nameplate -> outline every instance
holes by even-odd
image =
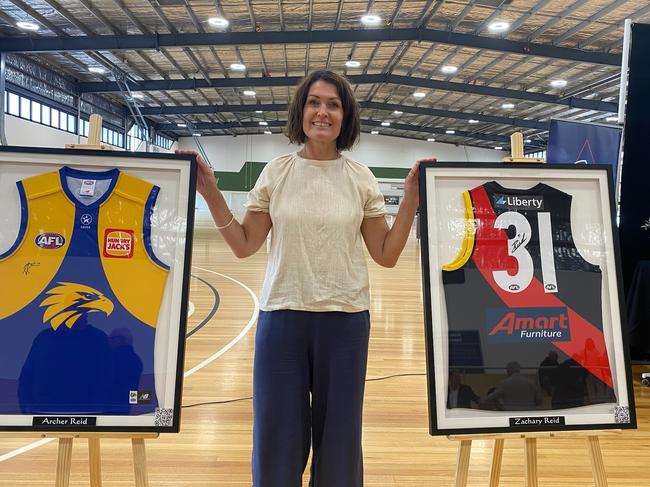
[[[513,417],[509,418],[510,426],[514,428],[521,427],[535,427],[556,426],[565,425],[565,416],[535,416],[533,417]]]
[[[34,416],[32,425],[35,426],[58,427],[67,428],[72,428],[96,426],[96,417],[72,416]]]

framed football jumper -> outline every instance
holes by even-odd
[[[430,433],[434,435],[624,428],[636,428],[636,422],[627,344],[623,326],[620,262],[610,166],[427,163],[420,170],[420,220],[428,378]]]
[[[188,299],[196,174],[194,157],[163,154],[8,147],[0,147],[0,352],[0,430],[45,431],[101,431],[174,432],[179,431],[184,347]]]

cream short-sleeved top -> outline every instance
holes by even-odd
[[[246,206],[249,211],[269,212],[272,222],[270,251],[265,278],[260,298],[260,308],[265,311],[285,309],[312,311],[334,311],[355,312],[369,309],[369,283],[361,230],[363,218],[382,217],[385,213],[384,200],[375,177],[367,167],[342,156],[334,160],[309,160],[292,153],[274,159],[265,166],[253,189],[249,193]]]

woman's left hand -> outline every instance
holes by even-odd
[[[416,161],[405,179],[404,186],[404,202],[408,202],[416,206],[419,206],[419,167],[421,162],[436,162],[436,158],[424,158]]]

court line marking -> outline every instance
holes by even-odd
[[[3,462],[21,454],[51,442],[55,440],[55,438],[45,438],[31,443],[0,456],[0,462]]]
[[[254,304],[254,309],[251,317],[248,323],[236,337],[218,351],[194,367],[184,373],[184,377],[187,378],[208,365],[228,351],[242,339],[255,324],[259,310],[259,301],[256,295],[249,287],[237,280],[226,275],[207,269],[196,266],[192,266],[193,268],[217,275],[239,284],[242,287],[250,294]]]
[[[249,287],[233,278],[223,274],[196,266],[192,266],[193,268],[217,275],[232,281],[240,285],[251,295],[254,305],[253,313],[248,323],[236,337],[218,351],[188,371],[183,374],[185,379],[205,367],[224,354],[242,339],[250,330],[256,321],[259,310],[259,301],[255,293]],[[56,439],[54,438],[45,438],[31,443],[0,456],[0,462],[6,461],[19,455],[44,445]]]
[[[220,303],[220,296],[216,288],[212,284],[205,280],[199,277],[192,273],[191,277],[202,283],[208,287],[213,294],[214,300],[212,308],[209,312],[207,316],[196,326],[185,335],[186,340],[201,329],[204,326],[209,323],[217,311],[219,307]]]

